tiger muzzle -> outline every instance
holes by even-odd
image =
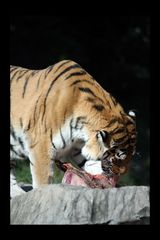
[[[116,159],[116,158],[112,153],[107,150],[104,154],[101,160],[102,162],[102,168],[104,172],[104,174],[110,177],[113,177],[115,175],[119,176],[120,174],[124,174],[126,171],[126,167],[125,167],[123,162],[118,159]]]

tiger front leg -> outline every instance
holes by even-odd
[[[46,184],[51,184],[53,181],[53,170],[51,169],[53,164],[51,159],[46,157],[47,158],[43,158],[39,156],[38,157],[34,162],[33,164],[31,161],[30,166],[30,167],[32,178],[32,184],[33,188],[36,188]]]
[[[32,184],[33,188],[36,188],[46,184],[51,184],[53,181],[53,163],[52,154],[50,153],[48,145],[40,143],[36,145],[34,149],[32,149],[30,156],[30,167],[32,178]]]

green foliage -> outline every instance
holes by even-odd
[[[32,179],[30,171],[29,162],[28,160],[25,160],[21,161],[17,161],[16,164],[16,168],[15,173],[17,182],[31,183],[32,181]]]
[[[121,177],[120,181],[119,182],[120,187],[121,186],[125,186],[130,185],[131,186],[136,184],[135,181],[135,180],[131,175],[129,171],[128,173]]]
[[[62,180],[64,174],[56,165],[55,163],[54,168],[54,181],[53,179],[54,183],[60,183]]]

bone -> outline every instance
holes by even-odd
[[[91,174],[94,175],[102,174],[103,172],[101,164],[101,161],[97,161],[91,160],[90,161],[86,161],[86,162],[83,168],[86,172]]]

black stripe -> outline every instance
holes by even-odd
[[[54,161],[55,161],[57,167],[64,172],[66,171],[66,167],[63,166],[64,162],[63,164],[60,160],[55,159]]]
[[[31,74],[32,77],[38,73],[40,71],[38,70],[33,70]]]
[[[77,80],[73,82],[70,86],[72,86],[82,82],[86,82],[92,85],[94,84],[90,81],[88,80]]]
[[[111,153],[107,150],[105,150],[107,151],[103,154],[102,159],[103,160],[107,159]]]
[[[23,128],[23,125],[22,118],[19,118],[21,128]]]
[[[18,154],[14,149],[13,147],[15,146],[11,145],[10,146],[10,150],[16,154],[17,156]]]
[[[10,69],[10,74],[18,68],[18,67],[11,66]]]
[[[108,100],[107,103],[110,109],[111,109],[111,106]]]
[[[16,80],[17,83],[18,81],[18,80],[24,76],[28,71],[31,71],[29,70],[23,70],[22,74],[20,74],[20,75]]]
[[[33,114],[34,125],[35,125],[36,119],[36,111],[39,98],[38,98],[36,102]]]
[[[55,73],[63,66],[72,60],[68,60],[64,62],[60,65],[58,67],[55,71]]]
[[[34,142],[31,146],[30,144],[30,148],[34,148],[38,143],[37,141],[35,144]]]
[[[119,126],[115,128],[108,133],[112,134],[116,133],[114,132],[120,131],[118,130],[122,128],[119,128]]]
[[[30,129],[31,125],[31,120],[29,120],[28,126],[26,131],[28,131]]]
[[[49,73],[53,68],[54,65],[52,65],[48,67],[45,72],[45,79]]]
[[[83,92],[92,94],[95,98],[96,96],[91,89],[87,88],[79,87],[79,90]]]
[[[73,157],[75,157],[81,154],[81,149],[79,149],[75,154],[74,152]]]
[[[40,78],[39,76],[37,83],[36,90],[38,90],[40,79]]]
[[[40,95],[37,100],[35,104],[34,113],[33,114],[34,124],[35,126],[36,120],[36,113],[38,102],[41,96],[42,95]]]
[[[52,141],[52,130],[51,128],[50,135],[50,140],[54,149],[57,150],[57,148],[56,148],[54,143]]]
[[[84,121],[86,118],[87,117],[85,117],[81,116],[76,118],[76,123],[74,127],[76,130],[80,130],[84,127],[82,126],[88,122]],[[81,124],[81,126],[78,125]]]
[[[49,74],[55,65],[51,65],[53,66],[50,66],[47,74]]]
[[[104,110],[104,106],[99,104],[100,105],[93,105],[93,109],[94,107],[97,111],[102,112]]]
[[[29,158],[30,165],[31,164],[33,167],[33,164],[30,160]]]
[[[26,156],[22,153],[17,152],[13,147],[13,145],[10,145],[10,150],[15,153],[15,155],[19,156],[21,158],[26,158]]]
[[[113,125],[117,122],[119,121],[115,118],[114,118],[112,119],[111,120],[107,126],[107,127],[111,127]]]
[[[47,128],[46,121],[45,122],[45,134],[47,132]]]
[[[123,141],[124,138],[125,140],[126,136],[128,139],[128,135],[127,134],[123,132],[122,131],[122,134],[118,133],[120,134],[115,133],[115,134],[111,136],[116,140],[114,141],[118,141],[119,143],[119,141]],[[123,133],[125,134],[124,136]]]
[[[117,139],[116,138],[115,139],[113,135],[113,138],[115,142],[116,143],[120,143],[118,144],[123,143],[124,144],[125,142],[125,144],[129,143],[129,139],[127,135],[126,135],[122,137]]]
[[[52,141],[52,145],[55,150],[57,150],[57,149],[54,143]]]
[[[87,160],[86,159],[82,159],[84,160],[79,164],[78,165],[80,168],[84,165]]]
[[[24,145],[20,137],[18,137],[18,141],[22,148],[23,149],[24,149]]]
[[[25,93],[27,88],[28,83],[32,73],[26,78],[23,88],[22,98],[24,98]]]
[[[79,90],[85,93],[88,93],[92,95],[103,103],[104,103],[102,99],[95,95],[91,89],[89,88],[87,88],[79,87]]]
[[[19,71],[19,69],[16,69],[16,72],[11,76],[10,80],[12,81],[15,76]]]
[[[68,67],[58,74],[58,75],[54,81],[56,80],[61,76],[72,69],[74,69],[80,67],[78,64],[73,64],[75,65],[72,65]]]
[[[67,114],[68,110],[67,112],[67,108],[65,108],[63,119],[63,123],[65,123]]]
[[[86,72],[83,70],[82,70],[78,72],[74,72],[69,75],[66,79],[66,80],[74,76],[79,76],[86,75]]]
[[[117,127],[111,131],[110,134],[114,134],[121,133],[125,131],[125,128],[121,128]]]
[[[30,119],[27,127],[24,131],[24,132],[29,131],[29,130],[31,126],[31,121]]]
[[[16,140],[17,140],[13,126],[11,124],[10,132],[11,130],[11,134],[15,141]]]
[[[38,79],[36,89],[37,91],[38,89],[41,77],[42,73]]]
[[[66,146],[65,140],[62,134],[61,127],[60,129],[60,134],[63,144],[63,148],[62,146],[63,150]]]
[[[50,140],[52,144],[52,128],[50,131]]]
[[[27,156],[26,155],[22,153],[18,153],[18,156],[22,158],[27,158]]]
[[[73,125],[72,125],[73,123],[73,119],[71,119],[70,122],[70,137],[71,141],[72,139],[73,131],[72,133],[73,129]]]
[[[78,64],[74,64],[74,65],[68,67],[60,73],[58,75],[51,83],[46,94],[44,101],[44,109],[42,119],[42,122],[45,114],[46,108],[46,104],[47,98],[50,92],[55,81],[61,76],[65,73],[70,70],[78,67],[79,65]]]
[[[116,106],[118,102],[117,102],[115,98],[110,94],[110,97],[114,105]]]
[[[93,98],[87,97],[85,100],[92,103],[95,103],[95,99]]]

